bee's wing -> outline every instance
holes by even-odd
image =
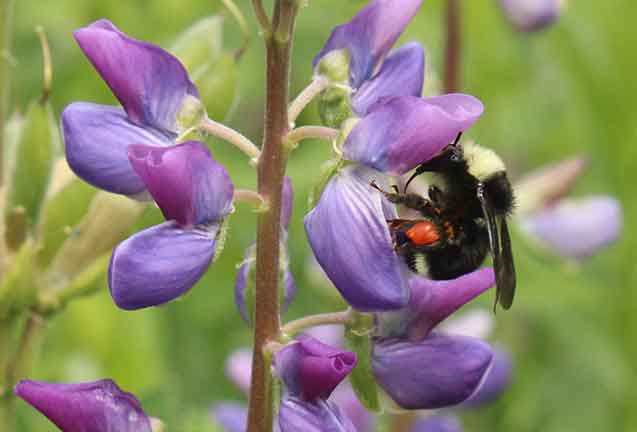
[[[500,305],[505,309],[509,309],[513,302],[516,286],[516,275],[511,245],[507,224],[505,215],[499,218],[499,230],[501,248],[500,253],[500,265],[495,267],[496,273],[497,295]]]
[[[500,229],[498,229],[498,224],[491,204],[484,188],[480,185],[477,193],[484,215],[489,238],[490,246],[493,258],[493,262],[496,278],[496,298],[494,304],[494,310],[498,301],[504,309],[510,309],[515,291],[516,280],[509,235],[505,217],[499,217]]]

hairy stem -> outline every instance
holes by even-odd
[[[447,0],[446,13],[446,35],[445,58],[444,81],[444,93],[448,93],[457,92],[460,88],[461,62],[461,9],[460,0]]]
[[[269,32],[270,30],[270,22],[267,14],[265,10],[263,5],[262,0],[252,0],[253,8],[255,12],[256,17],[264,31]]]
[[[10,52],[11,38],[11,25],[13,0],[0,0],[0,185],[2,185],[4,177],[4,163],[5,127],[9,112],[10,94],[10,66],[11,56]]]
[[[281,334],[288,336],[292,336],[308,328],[320,325],[331,324],[339,324],[344,325],[348,323],[352,316],[351,308],[340,312],[319,314],[307,316],[290,322],[281,327]]]
[[[297,118],[307,105],[319,94],[329,86],[329,80],[322,76],[317,76],[312,81],[295,99],[290,105],[288,112],[288,115],[290,123],[294,124]]]
[[[268,343],[276,339],[279,333],[279,295],[278,282],[281,199],[286,157],[283,146],[289,127],[287,111],[289,96],[289,75],[292,34],[297,6],[295,2],[288,0],[276,0],[273,15],[273,34],[265,34],[267,72],[266,73],[266,99],[264,137],[262,151],[257,169],[258,173],[258,192],[268,204],[268,211],[259,214],[257,226],[257,244],[254,343],[248,422],[248,432],[271,432],[273,423],[273,387],[270,367],[271,361],[267,348]]]
[[[224,140],[238,148],[244,153],[254,159],[258,159],[261,153],[257,146],[250,140],[246,137],[233,129],[207,118],[200,123],[199,128],[209,134]]]
[[[260,212],[268,210],[268,204],[258,192],[252,190],[242,189],[235,189],[233,198],[235,202],[244,202],[252,205],[256,210]]]
[[[327,127],[319,126],[302,126],[304,127],[297,128],[289,132],[287,136],[287,140],[292,143],[297,143],[302,140],[307,139],[321,139],[331,141],[335,140],[338,136],[340,132],[339,130]]]

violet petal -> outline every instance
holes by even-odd
[[[383,205],[384,197],[370,186],[370,181],[375,181],[382,186],[386,179],[384,175],[361,166],[352,165],[345,168],[331,178],[324,190],[317,206],[304,218],[305,228],[312,249],[317,260],[336,288],[351,306],[362,311],[378,311],[399,309],[407,304],[409,293],[406,281],[402,271],[400,258],[395,254],[390,233],[386,221],[389,215],[383,212],[389,209]]]
[[[420,7],[422,0],[373,0],[347,23],[335,27],[326,43],[320,52],[315,58],[313,64],[317,65],[321,59],[331,51],[345,49],[349,52],[351,60],[350,65],[350,84],[353,88],[357,88],[366,80],[372,76],[376,67],[389,51]]]
[[[275,357],[274,366],[277,375],[282,379],[291,395],[300,397],[306,400],[313,400],[318,398],[327,399],[336,386],[352,371],[357,362],[356,354],[326,345],[307,335],[297,336],[297,340],[289,344],[277,353]]]
[[[15,386],[14,393],[27,402],[43,414],[64,432],[151,432],[150,420],[144,412],[139,402],[132,394],[124,392],[111,380],[107,379],[99,381],[76,384],[67,384],[49,383],[26,380],[21,381]]]
[[[212,411],[212,413],[214,418],[223,428],[225,432],[245,432],[247,424],[248,412],[247,407],[242,404],[233,402],[222,402],[214,405]]]
[[[564,257],[581,260],[592,255],[616,241],[620,233],[622,225],[622,211],[620,203],[614,198],[607,196],[597,196],[579,199],[565,199],[560,201],[553,206],[536,213],[527,215],[520,220],[520,224],[523,230],[533,238],[543,243],[551,250]]]
[[[484,292],[495,284],[495,274],[492,268],[483,268],[451,280],[431,280],[420,277],[412,277],[409,281],[411,296],[408,308],[410,317],[409,330],[412,340],[417,334],[421,339],[441,322],[462,306]]]
[[[330,397],[330,401],[334,403],[352,423],[355,427],[355,430],[359,432],[371,432],[375,430],[376,422],[375,416],[362,405],[350,384],[346,381],[337,387]]]
[[[178,59],[158,46],[132,38],[118,30],[109,20],[101,19],[88,26],[75,31],[74,36],[81,49],[118,99],[133,122],[152,126],[165,131],[177,132],[176,119],[185,97],[189,95],[197,97],[198,93],[194,85],[190,80],[185,69]]]
[[[462,426],[458,417],[450,415],[433,415],[425,418],[417,419],[411,427],[410,432],[462,432]]]
[[[133,145],[129,147],[128,156],[131,164],[145,184],[167,220],[176,220],[181,226],[188,227],[198,224],[204,224],[217,221],[231,212],[234,187],[225,168],[213,159],[208,149],[200,142],[190,141],[179,145],[165,148],[160,148],[143,145]]]
[[[513,364],[509,353],[503,349],[498,347],[493,347],[494,354],[492,364],[486,374],[482,383],[474,393],[466,400],[462,404],[463,407],[474,407],[495,401],[509,386],[513,372]]]
[[[291,180],[288,176],[284,176],[284,180],[282,193],[281,216],[281,226],[287,231],[291,217],[293,208],[294,201],[294,197],[293,186]]]
[[[358,162],[392,175],[402,175],[429,159],[453,141],[459,133],[468,129],[480,116],[483,110],[483,104],[473,96],[462,94],[446,94],[446,95],[427,98],[408,96],[390,98],[382,103],[378,103],[371,112],[356,124],[348,136],[343,146],[343,157],[348,160]]]
[[[219,229],[218,225],[207,226],[206,231],[198,229],[190,230],[181,229],[175,222],[170,221],[146,229],[130,237],[121,243],[114,249],[109,267],[108,280],[111,294],[117,306],[123,309],[132,310],[163,304],[185,294],[203,276],[215,254],[215,237]]]
[[[251,378],[252,356],[252,350],[243,348],[235,351],[227,358],[225,370],[227,376],[244,394],[248,395],[250,386]]]
[[[398,339],[389,339],[375,343],[373,350],[372,365],[378,383],[397,404],[406,409],[433,409],[458,404],[471,396],[481,382],[491,363],[493,355],[490,347],[484,342],[476,339],[459,336],[446,336],[430,333],[423,342],[413,343]]]
[[[60,117],[67,161],[72,170],[81,178],[94,186],[110,192],[128,195],[137,194],[145,190],[145,185],[133,169],[128,159],[127,152],[128,145],[135,143],[158,147],[172,145],[172,139],[149,128],[140,127],[129,121],[125,113],[121,108],[82,102],[76,102],[67,106]]]
[[[320,399],[310,402],[287,396],[282,401],[279,410],[278,422],[280,427],[280,432],[357,432],[352,423],[341,411],[334,403]]]
[[[382,67],[377,75],[364,83],[352,97],[352,104],[356,113],[361,117],[367,114],[371,107],[383,98],[393,96],[420,96],[422,92],[425,69],[425,59],[424,50],[421,44],[417,42],[411,42],[392,52],[383,63]]]

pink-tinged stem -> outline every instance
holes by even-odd
[[[461,22],[461,0],[447,0],[446,13],[446,41],[445,52],[444,89],[444,93],[451,93],[459,91],[461,85],[460,81],[461,75],[461,53],[462,45]]]
[[[266,100],[264,138],[258,166],[258,192],[268,204],[268,210],[259,214],[257,225],[257,245],[254,344],[252,368],[251,390],[249,399],[248,432],[271,432],[273,422],[273,392],[270,355],[267,346],[278,337],[280,324],[279,319],[279,299],[278,282],[281,199],[286,160],[284,142],[289,129],[288,109],[290,56],[297,3],[291,0],[275,0],[271,32],[264,33],[266,51]]]

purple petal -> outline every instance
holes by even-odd
[[[581,260],[590,256],[616,241],[620,233],[622,225],[622,211],[620,203],[614,198],[606,196],[597,196],[583,199],[571,200],[561,200],[554,206],[533,214],[523,217],[520,224],[523,230],[546,245],[549,249],[564,257]]]
[[[483,110],[483,104],[473,96],[462,94],[448,94],[441,96],[426,98],[421,98],[410,96],[391,98],[382,103],[378,103],[370,113],[357,123],[348,136],[343,146],[343,155],[344,159],[361,163],[391,175],[402,175],[431,158],[454,140],[458,133],[467,129],[479,118]]]
[[[280,432],[357,432],[357,430],[346,416],[342,414],[339,408],[333,403],[319,399],[311,402],[304,401],[293,397],[285,397],[282,401],[279,410],[278,422],[280,427]]]
[[[246,407],[242,404],[230,402],[217,403],[213,408],[213,417],[223,428],[225,432],[245,432],[247,424],[248,411]]]
[[[394,96],[420,96],[422,92],[425,69],[425,60],[424,49],[420,43],[412,42],[391,53],[384,62],[378,74],[373,78],[363,83],[359,90],[355,93],[352,99],[353,108],[360,117],[366,115],[372,106],[383,98]]]
[[[318,398],[327,399],[336,386],[352,371],[357,362],[356,354],[326,345],[308,335],[302,335],[297,337],[296,341],[289,344],[276,354],[274,364],[276,374],[283,380],[290,394],[308,400],[313,400]]]
[[[110,379],[100,381],[77,384],[61,384],[40,382],[25,380],[21,381],[16,385],[14,390],[16,394],[43,414],[64,432],[151,432],[150,420],[144,412],[139,402],[132,394],[124,392]]]
[[[506,18],[513,27],[517,30],[526,32],[535,31],[545,28],[552,24],[560,15],[566,2],[565,0],[500,0],[500,5]]]
[[[382,61],[420,7],[422,0],[374,0],[347,23],[335,27],[326,43],[320,52],[315,58],[313,64],[317,65],[321,59],[331,51],[345,49],[350,53],[350,84],[353,88],[357,88],[366,80],[372,76],[377,65]]]
[[[130,122],[121,108],[81,102],[75,102],[66,107],[61,116],[62,131],[64,139],[66,158],[71,169],[81,178],[94,186],[111,192],[129,195],[137,194],[145,190],[145,186],[130,164],[127,154],[127,149],[130,144],[145,144],[149,146],[167,146],[172,144],[172,139],[149,128],[140,127]]]
[[[410,432],[462,432],[462,426],[458,417],[449,415],[433,415],[433,416],[417,419],[411,427]]]
[[[252,351],[248,349],[240,349],[235,351],[227,358],[225,371],[227,376],[243,393],[248,395],[251,381]]]
[[[344,382],[335,389],[329,400],[339,407],[346,417],[350,419],[357,432],[371,432],[375,430],[376,422],[374,415],[363,406],[354,392],[351,386],[348,382]]]
[[[216,222],[231,212],[234,187],[225,168],[213,159],[207,148],[200,142],[190,141],[179,145],[165,148],[160,148],[143,145],[133,145],[129,147],[128,155],[130,162],[149,190],[167,220],[174,220],[185,227]]]
[[[123,309],[132,310],[163,304],[176,298],[187,292],[203,275],[213,259],[215,252],[216,235],[219,229],[219,225],[212,225],[203,230],[184,230],[174,222],[166,222],[142,231],[130,237],[118,245],[113,252],[110,264],[108,278],[111,295],[118,306]]]
[[[341,294],[352,307],[362,311],[377,311],[399,309],[407,304],[409,294],[407,284],[402,271],[400,258],[395,254],[386,219],[389,215],[385,215],[384,198],[369,185],[373,180],[380,184],[387,180],[382,174],[361,166],[350,165],[332,177],[324,190],[317,206],[305,218],[305,228],[313,252],[324,271]]]
[[[492,402],[496,400],[508,388],[511,381],[513,366],[510,356],[505,350],[495,347],[492,365],[487,372],[482,384],[478,388],[467,400],[462,403],[463,407],[473,407]]]
[[[149,125],[165,131],[177,132],[176,119],[185,97],[189,95],[197,97],[198,93],[182,64],[172,55],[155,45],[132,38],[118,30],[110,21],[102,19],[88,26],[75,31],[74,36],[82,50],[120,102],[131,120],[135,123]]]
[[[410,317],[409,334],[411,340],[422,340],[432,329],[462,306],[484,292],[495,284],[495,275],[492,268],[484,268],[451,280],[431,280],[420,277],[412,277],[409,281],[411,296],[408,308]]]
[[[481,382],[491,363],[493,355],[491,349],[484,341],[460,336],[444,336],[432,333],[423,341],[416,344],[398,339],[390,339],[374,344],[372,366],[378,383],[397,404],[406,409],[433,409],[457,404],[467,399],[474,392]]]
[[[293,200],[294,196],[292,183],[290,178],[285,175],[284,179],[282,195],[281,214],[281,224],[283,228],[287,231],[292,213],[293,207]]]

